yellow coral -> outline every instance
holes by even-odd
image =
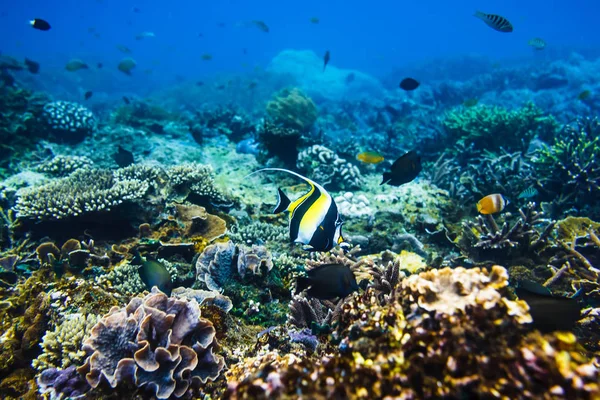
[[[268,114],[275,122],[300,131],[307,131],[315,123],[318,114],[316,106],[314,102],[297,88],[282,90],[274,99],[267,103],[266,109]]]
[[[423,258],[417,254],[406,250],[402,250],[400,254],[398,255],[397,260],[399,263],[401,269],[409,271],[411,274],[415,273],[420,270],[426,268],[427,264]]]

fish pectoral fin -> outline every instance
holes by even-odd
[[[291,203],[290,199],[287,196],[281,189],[282,188],[278,188],[278,198],[277,203],[273,211],[274,214],[277,214],[286,211],[289,207]]]

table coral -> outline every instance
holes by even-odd
[[[195,300],[189,301],[169,298],[163,293],[154,290],[144,298],[133,298],[125,308],[115,307],[94,326],[89,337],[84,343],[83,349],[88,355],[86,363],[78,369],[80,373],[84,373],[90,386],[97,388],[102,381],[106,381],[113,388],[122,383],[128,383],[145,389],[157,398],[182,397],[190,389],[200,387],[208,381],[216,380],[224,366],[224,359],[220,356],[213,353],[217,346],[213,324],[208,320],[201,317],[199,306]]]

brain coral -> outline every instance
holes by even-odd
[[[153,288],[151,293],[143,298],[133,298],[125,308],[113,307],[109,313],[101,319],[91,332],[91,337],[84,342],[83,348],[89,355],[84,365],[78,369],[80,373],[84,373],[89,384],[95,388],[104,380],[113,388],[120,384],[133,384],[138,387],[146,388],[150,393],[160,399],[183,396],[190,388],[196,388],[210,380],[216,379],[225,365],[223,357],[214,354],[213,351],[217,346],[213,324],[200,316],[200,309],[197,302],[171,298]]]

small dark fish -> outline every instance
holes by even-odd
[[[410,182],[415,179],[422,169],[421,158],[415,151],[410,151],[397,159],[390,168],[390,172],[383,172],[383,180],[381,185],[386,184],[397,186]]]
[[[515,289],[517,295],[529,305],[534,327],[544,333],[556,331],[570,331],[580,318],[580,312],[583,307],[576,298],[577,294],[573,297],[561,297],[553,296],[547,288],[537,283],[529,281],[521,281]]]
[[[532,47],[537,50],[541,50],[545,49],[546,45],[546,43],[543,39],[536,37],[537,38],[530,39],[528,42],[528,44]]]
[[[311,23],[314,24],[319,24],[320,20],[318,17],[311,17],[310,20]]]
[[[130,100],[127,96],[123,96],[122,98],[125,103],[125,104],[129,105],[130,104]]]
[[[582,101],[587,100],[591,95],[591,91],[589,90],[583,90],[577,97],[578,99]]]
[[[328,64],[330,60],[330,52],[328,49],[325,54],[323,59],[324,61],[323,72],[324,72],[326,67]]]
[[[155,260],[151,260],[146,258],[145,262],[138,253],[132,261],[132,264],[140,264],[138,272],[142,281],[150,291],[155,286],[169,297],[171,295],[172,287],[173,286],[170,274],[163,264]]]
[[[246,55],[248,54],[248,50],[245,48],[243,48],[242,51],[243,54]]]
[[[197,37],[202,38],[203,37],[203,33],[199,33],[198,32]]]
[[[201,58],[204,61],[208,61],[212,60],[213,56],[210,54],[206,53],[202,55]]]
[[[70,72],[74,72],[83,69],[89,69],[89,66],[83,61],[79,59],[72,59],[66,64],[65,69]]]
[[[349,84],[355,80],[355,75],[354,73],[350,73],[346,76],[345,81],[346,82],[344,83]]]
[[[226,26],[227,25],[223,22],[220,22],[216,25],[221,28],[225,28]]]
[[[86,91],[84,95],[84,99],[87,100],[88,100],[93,96],[93,92],[91,91]]]
[[[200,87],[204,85],[204,82],[202,81],[198,81],[197,83],[196,81],[196,86]]]
[[[124,168],[134,163],[134,158],[133,154],[129,151],[125,149],[120,146],[118,146],[118,148],[117,153],[114,153],[113,158],[116,163],[120,168]]]
[[[39,72],[40,68],[40,64],[32,60],[25,58],[24,62],[26,66],[28,71],[33,74],[37,74]]]
[[[136,6],[135,5],[132,9],[132,12],[137,13],[141,13],[141,9]]]
[[[309,296],[321,299],[343,298],[358,290],[358,286],[355,276],[348,266],[341,264],[326,264],[307,271],[307,277],[301,277],[297,278],[296,294],[308,288],[307,293]]]
[[[538,194],[538,190],[534,187],[529,187],[521,192],[518,196],[517,198],[520,199],[525,199],[534,197]]]
[[[35,29],[43,31],[47,31],[51,29],[51,25],[46,21],[42,19],[37,18],[30,21],[29,22],[31,26]]]
[[[513,27],[511,23],[505,18],[501,16],[493,14],[488,14],[478,11],[473,15],[480,19],[493,29],[497,31],[506,33],[513,32]]]
[[[400,88],[406,91],[412,91],[416,89],[420,86],[419,82],[412,78],[409,77],[402,80],[399,85]]]
[[[468,99],[463,102],[463,106],[468,107],[472,107],[477,105],[479,101],[477,98],[471,98],[469,99]]]
[[[214,87],[218,90],[223,90],[227,87],[226,86],[225,84],[219,84]]]
[[[264,21],[256,20],[252,21],[252,23],[259,29],[264,32],[267,33],[269,32],[269,28]]]
[[[98,69],[102,69],[103,68],[103,64],[99,62],[98,64],[97,62],[97,67]]]

